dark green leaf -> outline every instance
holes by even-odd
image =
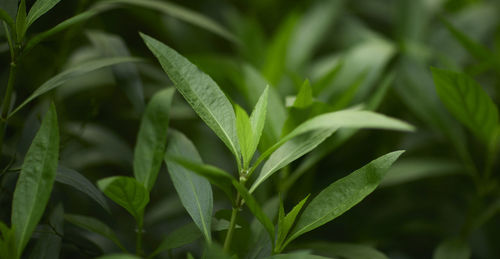
[[[182,203],[195,223],[203,233],[207,241],[211,243],[211,222],[213,207],[213,197],[210,183],[204,178],[176,163],[172,161],[167,162],[168,171],[174,184],[174,186],[180,198]],[[171,131],[169,139],[169,144],[166,153],[168,155],[186,157],[191,160],[198,163],[202,163],[201,158],[192,142],[180,132],[176,131]]]
[[[148,204],[149,200],[149,194],[147,189],[143,185],[138,182],[134,178],[122,176],[115,176],[102,179],[97,182],[99,189],[107,196],[116,203],[124,208],[133,216],[138,220],[141,220],[144,208]]]
[[[26,22],[26,29],[28,29],[33,22],[35,22],[39,17],[43,15],[51,9],[58,3],[61,1],[59,0],[37,0],[33,6],[31,8],[28,14]]]
[[[51,231],[45,232],[40,236],[31,253],[30,254],[30,259],[44,259],[49,258],[54,259],[58,259],[61,251],[62,238],[64,234],[63,226],[64,224],[64,210],[62,204],[58,204],[51,214],[49,219],[50,227]]]
[[[7,226],[1,221],[0,222],[0,235],[1,233],[0,242],[0,258],[10,259],[12,258],[16,258],[16,254],[15,233],[14,229],[12,229]]]
[[[19,177],[15,188],[13,199],[11,220],[12,226],[15,230],[15,237],[18,257],[21,255],[35,228],[42,216],[49,200],[53,185],[56,176],[59,152],[59,133],[56,109],[53,103],[50,107],[43,120],[39,130],[34,139],[25,157]]]
[[[134,152],[134,175],[138,182],[144,185],[149,192],[152,189],[155,183],[162,163],[166,148],[167,142],[167,131],[169,123],[169,117],[170,108],[175,91],[174,87],[157,92],[151,99],[142,118],[140,127]]]
[[[12,31],[12,28],[14,28],[14,21],[6,11],[0,8],[0,20],[1,20],[5,21]],[[1,33],[0,35],[2,35]]]
[[[385,155],[374,160],[360,169],[337,181],[330,185],[322,191],[309,203],[300,216],[295,226],[283,247],[301,235],[329,222],[342,214],[360,202],[376,188],[390,167],[404,151],[396,151]]]
[[[465,74],[441,69],[432,68],[432,73],[437,92],[441,100],[453,116],[472,131],[478,139],[482,140],[488,146],[497,133],[498,121],[498,111],[492,100],[476,81]]]
[[[19,43],[23,40],[26,29],[26,5],[25,0],[21,0],[18,10],[16,18],[16,33],[17,37],[16,42]]]
[[[388,257],[376,249],[369,246],[359,244],[341,243],[319,242],[305,244],[304,246],[316,253],[319,253],[323,255],[345,258],[346,259],[388,259]]]
[[[235,114],[231,104],[219,87],[210,77],[201,71],[194,65],[174,50],[162,43],[146,35],[140,34],[148,47],[158,59],[164,70],[169,76],[176,86],[179,91],[193,108],[195,111],[227,146],[239,161],[239,147],[237,139]]]
[[[471,255],[471,251],[469,246],[467,242],[459,238],[451,238],[444,241],[438,246],[433,255],[433,259],[469,259]]]
[[[135,255],[122,253],[121,254],[115,253],[117,254],[109,254],[98,257],[95,259],[141,259],[141,257]]]
[[[171,233],[167,234],[160,244],[148,258],[154,258],[158,254],[164,251],[179,247],[184,245],[189,244],[195,241],[202,236],[199,228],[194,224],[188,224],[174,230]]]

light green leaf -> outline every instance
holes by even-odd
[[[26,29],[26,5],[25,0],[21,0],[18,10],[16,18],[16,33],[17,37],[16,42],[19,43],[23,40]]]
[[[194,65],[174,50],[162,43],[142,33],[141,36],[148,47],[158,59],[164,70],[175,85],[179,91],[202,119],[226,145],[234,155],[239,162],[239,147],[237,139],[235,114],[232,105],[216,83],[207,75],[201,71]]]
[[[117,253],[113,254],[109,254],[98,257],[95,259],[141,259],[141,257],[132,254],[120,253]]]
[[[95,201],[103,208],[104,208],[109,214],[110,210],[105,198],[99,190],[86,178],[75,170],[63,166],[59,166],[57,170],[56,181],[70,186],[82,192]]]
[[[433,255],[433,259],[469,259],[471,255],[471,251],[469,246],[467,242],[462,239],[458,238],[451,238],[446,240],[439,244]]]
[[[49,91],[62,85],[66,82],[74,79],[80,76],[95,70],[106,67],[122,63],[129,62],[137,62],[141,60],[137,58],[127,57],[114,57],[112,58],[106,58],[89,61],[73,67],[66,70],[53,77],[47,81],[38,88],[23,102],[8,115],[8,119],[9,118],[26,105],[33,100],[43,94]]]
[[[266,87],[259,98],[254,108],[250,117],[250,122],[252,127],[253,137],[253,144],[251,153],[253,157],[253,155],[259,144],[263,129],[265,125],[267,113],[267,109],[269,90],[269,86]]]
[[[141,218],[145,207],[149,201],[149,194],[147,189],[143,185],[138,182],[134,178],[122,176],[115,176],[102,179],[97,182],[99,189],[107,196],[116,203],[126,209],[132,216],[138,220],[142,220]]]
[[[39,238],[30,254],[30,259],[44,259],[49,258],[54,259],[58,259],[61,251],[62,237],[64,234],[64,210],[62,204],[58,204],[52,212],[49,219],[49,231],[44,231]]]
[[[247,206],[253,214],[260,222],[264,227],[268,233],[270,237],[270,239],[274,241],[274,226],[270,219],[267,217],[258,203],[255,199],[245,187],[237,181],[233,179],[233,185],[238,191]]]
[[[168,160],[167,165],[168,171],[173,182],[175,188],[183,205],[195,223],[204,235],[207,241],[211,243],[211,222],[213,207],[213,197],[210,183],[204,178],[176,163]],[[192,142],[180,132],[176,131],[171,131],[170,136],[168,140],[169,144],[166,151],[167,155],[186,157],[195,162],[202,163],[201,158]]]
[[[37,0],[31,8],[28,14],[26,22],[26,29],[28,29],[30,25],[32,25],[39,17],[43,15],[51,9],[58,3],[61,1],[59,0]]]
[[[280,219],[278,223],[278,232],[275,250],[278,253],[280,253],[284,247],[282,247],[287,235],[295,222],[296,217],[297,217],[305,203],[309,197],[309,195],[308,195],[295,206],[293,208],[286,216],[280,217]],[[281,205],[280,212],[283,208],[281,203]],[[284,211],[283,209],[283,213],[284,215]]]
[[[325,255],[344,258],[347,259],[388,259],[388,257],[379,251],[372,247],[365,245],[360,244],[342,243],[318,242],[310,243],[303,245],[314,252],[320,252]]]
[[[339,128],[350,128],[357,129],[361,128],[382,129],[406,131],[412,131],[414,127],[402,121],[369,111],[351,110],[343,110],[341,111],[322,114],[306,121],[298,126],[291,132],[281,139],[274,145],[262,154],[252,168],[254,169],[266,158],[271,155],[269,159],[264,165],[258,178],[253,184],[249,191],[252,192],[265,180],[278,170],[313,149]]]
[[[254,135],[251,123],[248,115],[245,110],[238,105],[235,105],[236,123],[238,139],[242,156],[243,164],[244,169],[248,168],[248,166],[252,158],[254,150],[253,149]]]
[[[313,102],[313,98],[312,89],[310,84],[308,80],[305,80],[300,89],[297,95],[293,104],[293,107],[300,108],[304,108],[310,106]]]
[[[106,224],[99,220],[95,218],[81,215],[69,214],[64,215],[65,220],[79,227],[89,231],[100,235],[110,240],[118,246],[121,250],[126,251],[125,247],[122,245],[114,231]]]
[[[142,114],[144,109],[144,102],[143,85],[136,65],[132,63],[124,63],[111,67],[116,80],[116,85],[120,87],[125,93],[132,104],[137,114]],[[127,47],[124,41],[120,36],[98,31],[90,31],[86,34],[92,42],[94,46],[100,50],[101,54],[107,57],[120,57],[131,56],[130,52]]]
[[[160,91],[155,94],[150,101],[143,116],[139,130],[136,144],[134,152],[134,175],[138,182],[144,185],[148,191],[151,191],[155,183],[162,163],[166,148],[167,142],[167,131],[169,123],[169,117],[170,108],[175,91],[174,87]]]
[[[35,228],[42,216],[49,200],[53,185],[56,176],[59,151],[59,131],[55,104],[51,104],[33,141],[25,157],[13,196],[11,222],[15,232],[17,255],[21,256],[22,252],[29,240]]]
[[[333,183],[320,192],[307,206],[299,218],[289,237],[283,247],[301,235],[329,222],[342,214],[360,202],[376,188],[389,168],[398,158],[404,151],[396,151],[387,154],[376,159],[368,164],[345,177]]]
[[[488,146],[497,133],[498,121],[498,111],[495,105],[489,96],[475,80],[465,74],[436,68],[432,68],[432,73],[437,92],[441,100],[453,116],[459,121],[471,130],[473,134]]]
[[[213,20],[207,17],[183,7],[175,4],[171,2],[157,1],[151,0],[108,0],[103,3],[108,3],[125,4],[138,6],[151,9],[157,11],[164,13],[178,19],[192,24],[223,37],[226,39],[236,43],[238,40],[233,34]]]

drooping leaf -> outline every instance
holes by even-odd
[[[255,199],[245,187],[237,181],[233,179],[233,185],[238,191],[242,198],[244,199],[245,203],[250,210],[253,214],[261,223],[265,228],[269,235],[271,240],[274,242],[274,226],[271,221],[262,210],[262,209],[258,203]]]
[[[69,214],[65,214],[64,217],[65,220],[79,227],[89,231],[100,235],[110,240],[118,246],[121,250],[126,251],[125,247],[122,245],[114,231],[107,225],[101,221],[95,218],[81,215]]]
[[[286,241],[283,247],[301,235],[329,222],[342,214],[360,202],[376,188],[389,168],[398,158],[404,151],[396,151],[387,154],[376,159],[359,169],[345,177],[333,183],[320,192],[305,208],[298,220],[289,237]]]
[[[28,29],[39,17],[43,15],[51,9],[58,3],[61,1],[59,0],[37,0],[33,5],[30,10],[26,19],[26,29]]]
[[[70,186],[80,191],[85,194],[97,203],[108,212],[111,212],[105,198],[99,190],[86,178],[75,170],[63,166],[59,166],[57,170],[56,179],[57,182],[65,184]]]
[[[138,220],[141,218],[143,211],[145,207],[149,201],[149,193],[147,189],[143,185],[133,178],[129,177],[121,176],[114,176],[99,180],[97,184],[100,190],[107,196],[116,203],[126,209],[132,216]]]
[[[134,152],[134,175],[138,182],[144,185],[149,192],[153,187],[162,163],[166,148],[167,142],[167,131],[169,123],[169,118],[170,108],[175,91],[174,87],[157,92],[151,99],[142,118],[140,127]]]
[[[58,259],[61,251],[62,239],[63,234],[64,236],[63,224],[64,226],[64,210],[62,204],[58,204],[51,214],[49,219],[50,227],[50,231],[45,232],[40,236],[31,253],[30,254],[30,259],[42,259],[49,258]]]
[[[47,81],[38,88],[23,102],[12,111],[8,116],[9,118],[26,105],[33,100],[43,94],[53,89],[62,85],[69,80],[75,79],[77,77],[95,70],[106,67],[122,63],[129,62],[137,62],[141,60],[137,58],[125,57],[115,57],[113,58],[106,58],[89,61],[73,67],[66,70],[53,77]]]
[[[280,220],[278,224],[278,232],[276,244],[275,251],[279,253],[282,249],[281,245],[282,246],[285,240],[287,235],[293,226],[297,217],[305,203],[309,197],[309,195],[308,195],[295,206],[293,208],[286,216],[280,217]]]
[[[171,2],[167,2],[150,0],[109,0],[105,2],[108,3],[124,4],[133,5],[152,9],[166,14],[178,19],[192,24],[200,27],[216,34],[223,37],[228,40],[234,42],[238,42],[238,40],[233,34],[213,20],[207,17],[183,7],[175,4]]]
[[[137,114],[142,114],[144,107],[144,102],[143,85],[137,69],[136,65],[132,63],[122,63],[124,64],[119,64],[112,67],[113,73],[117,82],[117,86],[123,89],[128,98],[133,105]],[[127,47],[124,41],[120,36],[98,31],[88,31],[87,35],[92,42],[102,53],[105,57],[120,57],[131,56],[130,52]],[[170,109],[166,109],[167,112]]]
[[[434,252],[433,259],[469,259],[471,255],[471,251],[469,246],[467,242],[462,239],[458,238],[451,238],[446,240],[439,244],[439,245]]]
[[[488,146],[497,133],[498,121],[498,111],[492,100],[476,81],[465,74],[436,68],[432,68],[432,73],[437,92],[441,100],[453,116],[459,121],[471,130],[474,135]]]
[[[372,247],[365,245],[360,244],[342,243],[322,242],[306,243],[304,246],[310,249],[314,252],[320,253],[324,255],[344,258],[347,259],[388,259],[388,257],[379,251]]]
[[[248,115],[245,110],[238,105],[235,106],[236,121],[236,125],[237,131],[238,141],[240,145],[241,155],[242,153],[243,168],[248,168],[248,166],[255,150],[252,150],[253,146],[254,139],[254,135],[251,123]]]
[[[272,155],[264,165],[258,178],[253,184],[249,191],[252,192],[265,180],[275,172],[284,166],[311,150],[318,145],[339,128],[351,128],[358,129],[362,128],[383,129],[406,131],[413,131],[413,126],[399,120],[395,119],[376,113],[368,111],[352,110],[343,110],[341,111],[328,113],[317,116],[301,124],[271,147],[262,154],[252,168],[254,168],[262,161],[270,155]]]
[[[19,177],[16,186],[13,197],[11,221],[12,226],[15,230],[15,235],[17,255],[21,256],[22,252],[29,240],[35,228],[42,216],[49,199],[56,176],[59,151],[59,132],[55,105],[51,104],[33,141],[25,157]]]
[[[207,179],[198,175],[173,161],[168,161],[167,164],[168,171],[173,182],[175,188],[183,205],[195,223],[204,235],[207,241],[211,243],[211,222],[213,207],[213,198],[211,186]],[[166,153],[168,155],[186,157],[195,162],[202,162],[201,158],[192,142],[180,132],[176,131],[171,131],[169,139],[169,144]]]
[[[234,111],[228,99],[213,80],[185,58],[169,47],[162,43],[142,33],[141,36],[148,47],[158,59],[164,70],[169,76],[179,91],[202,119],[226,145],[235,156],[239,161],[239,145],[237,140],[236,125],[236,121]]]

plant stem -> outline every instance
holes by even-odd
[[[230,221],[230,225],[224,242],[224,251],[229,252],[232,239],[232,238],[236,224],[236,220],[238,212],[241,206],[241,199],[239,193],[237,193],[236,200],[236,205],[237,206],[233,207]]]
[[[142,242],[143,236],[143,213],[141,213],[141,214],[137,220],[136,239],[136,255],[141,256],[143,256]]]
[[[7,124],[7,117],[9,110],[10,107],[12,94],[14,86],[17,67],[17,66],[14,59],[10,64],[10,68],[8,81],[7,86],[3,100],[2,104],[2,108],[0,120],[0,157],[2,153],[3,142],[6,128]]]

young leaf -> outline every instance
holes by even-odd
[[[294,223],[296,218],[307,200],[309,196],[310,195],[308,195],[293,208],[287,215],[282,218],[280,216],[280,219],[277,238],[275,250],[278,253],[282,251],[282,247],[281,247],[285,240],[288,233],[291,229]]]
[[[236,121],[237,133],[241,151],[243,164],[243,168],[247,168],[252,158],[254,150],[253,149],[254,135],[251,123],[248,115],[245,110],[238,105],[235,105]]]
[[[56,176],[59,151],[59,132],[55,104],[51,104],[33,141],[25,157],[13,196],[11,222],[15,232],[17,255],[21,256],[22,252],[29,240],[35,228],[42,216],[49,199]]]
[[[312,89],[308,80],[305,80],[300,89],[293,104],[293,107],[300,108],[304,108],[310,106],[313,102],[313,100]]]
[[[195,223],[204,235],[207,241],[211,243],[211,222],[213,207],[213,197],[210,183],[204,178],[196,174],[182,166],[172,161],[168,161],[167,167],[175,188],[183,205]],[[202,161],[195,147],[191,141],[181,133],[177,131],[171,131],[169,139],[169,144],[166,153],[167,155],[188,157],[191,160],[202,163]]]
[[[476,81],[465,74],[436,68],[432,68],[432,73],[437,92],[441,100],[453,116],[472,131],[474,135],[488,145],[497,133],[498,121],[498,111],[492,100]]]
[[[43,15],[51,9],[58,3],[61,1],[59,0],[37,0],[33,5],[30,10],[27,17],[26,22],[26,29],[28,29],[31,24],[36,21],[39,17]]]
[[[62,239],[64,232],[63,226],[64,224],[64,210],[62,204],[58,204],[52,212],[50,216],[49,221],[50,226],[49,229],[51,231],[43,232],[39,238],[30,254],[30,259],[46,259],[44,258],[58,259],[61,251]]]
[[[162,43],[142,33],[141,36],[148,47],[153,53],[159,61],[162,67],[179,91],[202,119],[226,145],[231,151],[239,162],[239,154],[240,154],[236,130],[236,121],[234,111],[228,99],[213,80],[185,58],[169,47]]]
[[[17,38],[16,42],[19,43],[23,40],[26,29],[26,5],[25,0],[21,0],[18,10],[16,18],[16,32]]]
[[[79,227],[89,231],[100,235],[110,240],[118,246],[122,250],[126,252],[127,251],[123,245],[122,245],[114,231],[107,225],[99,220],[91,217],[81,215],[69,214],[64,215],[65,220]]]
[[[61,166],[59,166],[57,170],[56,179],[57,182],[65,184],[70,186],[82,192],[95,201],[103,208],[104,208],[109,214],[110,210],[105,198],[99,190],[86,178],[75,170]]]
[[[1,233],[0,242],[0,258],[10,259],[11,258],[16,258],[16,254],[15,233],[14,229],[8,228],[1,220],[0,223],[0,235]]]
[[[167,143],[167,131],[169,123],[169,113],[172,100],[175,92],[174,87],[157,92],[151,99],[142,118],[140,127],[134,152],[134,175],[138,182],[144,185],[150,192],[157,178],[158,173],[160,169],[165,152]]]
[[[357,129],[361,128],[384,129],[407,131],[413,130],[413,126],[399,120],[395,119],[376,113],[368,111],[350,110],[343,110],[341,111],[328,113],[317,116],[301,124],[271,147],[262,154],[252,168],[252,170],[256,168],[258,164],[270,155],[272,155],[264,165],[258,178],[253,184],[249,191],[252,192],[266,179],[279,169],[313,149],[339,128],[352,128]]]
[[[345,177],[337,181],[330,185],[318,194],[307,206],[299,218],[289,237],[283,246],[283,248],[292,241],[301,235],[314,229],[336,218],[360,202],[376,188],[389,168],[398,158],[404,151],[396,151],[387,154],[374,160],[368,164]]]
[[[107,196],[116,203],[126,209],[132,216],[138,220],[140,220],[145,207],[149,201],[149,194],[147,189],[143,185],[138,182],[134,178],[122,176],[115,176],[102,179],[97,182],[99,189]]]
[[[252,127],[253,137],[253,143],[251,151],[252,157],[260,141],[263,129],[265,125],[267,112],[267,107],[269,91],[269,86],[266,87],[259,98],[250,117],[250,122]]]
[[[244,186],[237,181],[233,179],[233,185],[238,191],[242,198],[244,199],[245,203],[254,215],[261,223],[265,228],[267,231],[269,235],[271,240],[274,240],[274,226],[270,219],[265,215],[257,201],[255,199]]]
[[[43,94],[53,89],[62,85],[66,82],[80,76],[98,69],[122,63],[129,62],[137,62],[141,60],[137,58],[125,57],[115,57],[113,58],[106,58],[89,61],[73,67],[66,70],[53,77],[47,81],[34,91],[29,97],[10,113],[7,117],[9,118],[26,105],[33,100]]]
[[[469,259],[471,255],[471,251],[469,246],[465,240],[458,238],[451,238],[444,241],[438,246],[433,255],[433,259]]]

